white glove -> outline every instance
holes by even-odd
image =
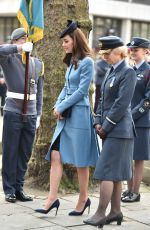
[[[36,127],[36,129],[38,129],[40,125],[40,116],[37,116]]]
[[[32,52],[33,48],[33,43],[29,42],[27,42],[22,45],[22,50],[25,52]]]

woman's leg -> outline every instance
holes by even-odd
[[[128,187],[128,191],[132,192],[134,187],[134,172],[135,168],[134,170],[135,166],[135,162],[134,161],[132,168],[132,177],[128,182],[127,180]]]
[[[133,192],[138,194],[139,192],[140,184],[142,180],[143,176],[144,164],[144,160],[135,160],[134,163],[133,176],[131,180],[129,181],[128,182],[128,187],[129,191]]]
[[[111,208],[110,212],[108,216],[111,217],[113,217],[120,213],[121,213],[120,206],[120,202],[122,187],[121,181],[117,182],[114,182],[114,187],[111,199]]]
[[[89,175],[89,168],[87,167],[85,168],[77,168],[78,179],[79,183],[79,190],[80,192],[78,202],[75,210],[79,212],[83,210],[85,204],[88,198],[88,191]]]
[[[138,194],[139,192],[140,184],[142,180],[143,176],[144,164],[144,160],[135,160],[134,176],[134,185],[132,190],[133,192]]]
[[[91,222],[97,222],[99,221],[105,217],[106,210],[110,201],[112,197],[114,187],[114,183],[111,181],[102,181],[100,184],[100,197],[99,204],[97,210],[94,215],[89,219],[93,221]]]
[[[51,154],[51,160],[50,177],[50,188],[48,197],[45,205],[45,209],[48,209],[57,198],[57,195],[60,182],[62,176],[63,168],[62,170],[62,165],[60,157],[60,153],[58,151],[54,150],[53,150]]]

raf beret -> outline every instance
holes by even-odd
[[[11,35],[11,40],[16,40],[24,36],[24,35],[28,35],[27,34],[24,29],[25,28],[18,28],[14,30]]]
[[[120,37],[114,36],[104,36],[106,37],[101,37],[97,40],[99,40],[99,45],[101,50],[113,49],[124,45],[124,44]]]
[[[130,48],[150,48],[150,40],[143,38],[137,37],[133,37],[130,43],[129,43],[126,45]]]
[[[67,22],[67,26],[60,35],[60,38],[62,38],[66,35],[71,33],[78,28],[80,28],[80,26],[78,22],[77,21],[67,20],[68,24]]]

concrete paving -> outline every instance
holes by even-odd
[[[68,212],[70,212],[75,206],[78,196],[77,194],[68,194],[64,196],[60,196],[60,207],[57,216],[55,216],[55,210],[53,210],[49,213],[45,215],[37,213],[33,210],[43,206],[46,198],[47,192],[41,191],[36,189],[30,188],[26,185],[25,187],[25,191],[32,195],[35,201],[31,202],[17,202],[13,204],[5,201],[3,192],[2,188],[1,177],[0,175],[0,229],[3,230],[40,230],[66,230],[64,229],[73,230],[93,230],[97,228],[83,224],[83,220],[86,219],[95,212],[99,200],[98,196],[98,188],[95,189],[95,192],[90,194],[89,196],[91,200],[91,208],[89,216],[86,209],[83,216],[75,217],[68,216]],[[103,229],[110,230],[116,229],[119,230],[123,229],[132,230],[146,230],[150,229],[150,186],[146,186],[145,184],[141,184],[141,201],[136,203],[128,204],[122,203],[122,211],[124,215],[124,220],[121,226],[117,226],[116,223],[104,226]],[[126,185],[124,182],[123,186],[125,189]],[[109,206],[108,209],[109,212]]]
[[[45,201],[48,192],[41,191],[36,189],[30,188],[25,184],[25,191],[33,196],[34,200],[33,202],[17,202],[13,204],[6,202],[5,199],[2,188],[2,184],[1,173],[0,176],[0,230],[57,230],[93,230],[97,228],[83,224],[83,220],[89,218],[95,211],[97,207],[99,198],[98,187],[92,192],[89,196],[91,200],[91,208],[89,216],[86,209],[83,216],[75,217],[68,216],[68,212],[70,212],[75,207],[78,196],[78,194],[69,194],[60,196],[60,207],[58,211],[58,215],[55,217],[55,210],[53,210],[49,213],[45,215],[41,214],[35,212],[34,209],[42,207]],[[141,201],[139,202],[129,204],[125,203],[121,203],[124,220],[121,226],[117,226],[116,223],[104,226],[103,229],[110,230],[121,230],[125,229],[128,230],[146,230],[150,229],[150,186],[143,184],[141,186]],[[0,172],[1,170],[1,154],[0,156]],[[123,187],[126,188],[126,183],[123,183]],[[2,118],[0,118],[0,124],[2,124]],[[109,212],[109,206],[108,209]]]

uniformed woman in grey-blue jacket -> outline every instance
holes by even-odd
[[[132,113],[137,135],[134,140],[134,148],[133,161],[134,159],[133,175],[132,179],[128,183],[128,189],[123,193],[121,198],[123,202],[133,202],[140,201],[140,192],[139,194],[140,184],[143,176],[144,164],[144,160],[150,160],[150,65],[146,61],[146,57],[149,51],[150,43],[148,39],[137,37],[133,37],[130,43],[126,44],[130,49],[130,54],[132,61],[136,64],[132,67],[136,70],[137,83],[131,105],[132,107]]]
[[[136,76],[134,70],[126,63],[125,58],[127,55],[127,49],[120,38],[115,36],[107,36],[99,39],[104,58],[112,66],[106,75],[101,88],[101,97],[96,114],[95,125],[96,130],[102,141],[102,150],[98,160],[94,174],[94,178],[100,180],[100,198],[98,207],[94,215],[89,219],[83,222],[87,224],[102,227],[105,223],[106,225],[116,220],[118,225],[122,223],[123,215],[120,209],[121,189],[121,181],[132,178],[132,163],[134,140],[134,128],[132,119],[130,103],[133,95],[136,82]],[[108,215],[106,217],[106,212],[109,202],[111,203],[111,209]]]
[[[92,80],[94,67],[93,61],[91,57],[91,52],[86,39],[82,31],[78,27],[78,23],[70,20],[66,29],[62,32],[61,37],[63,40],[63,47],[66,54],[64,61],[68,66],[65,78],[65,85],[60,94],[54,107],[54,115],[57,120],[57,124],[49,150],[46,156],[47,160],[51,161],[50,182],[50,191],[44,209],[36,209],[36,211],[45,214],[54,208],[58,209],[59,205],[59,200],[57,199],[58,193],[58,189],[62,174],[62,163],[66,163],[74,165],[77,169],[79,184],[79,188],[80,192],[78,201],[75,209],[68,214],[74,216],[82,215],[86,208],[90,207],[91,202],[88,196],[89,166],[95,166],[97,161],[99,152],[96,137],[96,133],[93,127],[93,121],[90,106],[88,93],[91,80]]]

